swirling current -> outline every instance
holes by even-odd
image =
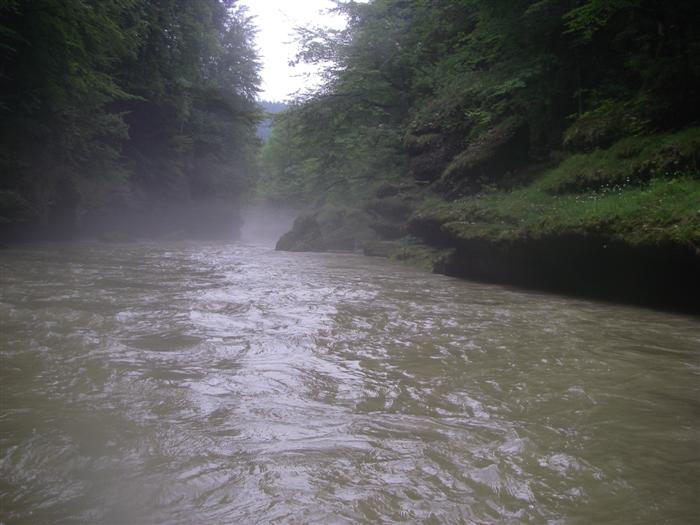
[[[0,523],[426,523],[692,523],[700,514],[700,320],[692,317],[457,280],[351,254],[290,254],[246,243],[29,244],[0,251]]]

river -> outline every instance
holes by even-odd
[[[692,317],[462,281],[352,254],[289,254],[254,244],[180,243],[91,243],[27,245],[0,250],[0,351],[0,521],[4,523],[468,523],[691,523],[700,513],[700,320]]]

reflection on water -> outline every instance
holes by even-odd
[[[278,253],[255,245],[176,244],[50,245],[15,248],[0,252],[1,298],[0,519],[3,523],[101,522],[168,523],[371,523],[375,522],[504,523],[687,523],[698,516],[700,325],[698,319],[465,282],[418,272],[361,256]]]

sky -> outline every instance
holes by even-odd
[[[330,0],[243,0],[239,3],[246,6],[250,14],[255,16],[255,23],[258,28],[257,45],[263,67],[261,73],[263,81],[259,99],[282,101],[287,99],[296,92],[312,86],[318,83],[318,78],[313,67],[306,65],[291,67],[288,62],[296,55],[297,46],[294,42],[294,27],[325,26],[339,28],[343,26],[342,17],[322,12],[334,6]]]

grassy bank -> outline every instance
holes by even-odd
[[[697,165],[700,155],[700,128],[695,127],[677,133],[625,138],[609,148],[568,155],[555,167],[544,172],[528,185],[505,191],[495,191],[466,197],[450,202],[434,197],[427,198],[413,217],[413,221],[430,221],[441,224],[443,233],[458,239],[478,239],[498,241],[537,239],[563,235],[600,235],[633,245],[667,242],[687,244],[700,249],[700,172]]]

